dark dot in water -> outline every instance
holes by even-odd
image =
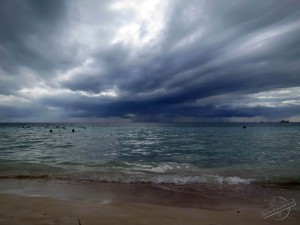
[[[237,211],[237,213],[240,213],[240,211]]]
[[[45,212],[43,215],[47,215]]]
[[[49,131],[52,132],[52,130]]]
[[[72,129],[72,132],[74,132],[74,129]]]
[[[247,126],[243,126],[244,130],[246,127]]]

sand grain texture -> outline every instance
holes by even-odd
[[[140,225],[155,224],[160,225],[164,224],[181,225],[190,224],[225,225],[234,224],[238,225],[245,224],[278,224],[278,222],[273,220],[263,220],[260,216],[260,208],[253,208],[240,207],[238,211],[234,210],[210,210],[198,208],[191,208],[169,207],[148,204],[132,203],[107,203],[86,201],[68,200],[60,200],[48,197],[27,197],[9,194],[0,194],[0,200],[1,204],[0,213],[0,225],[7,225],[75,225],[79,224],[78,218],[82,225],[95,225],[103,224],[118,225],[123,224]],[[298,224],[300,216],[291,214],[284,222],[284,224]]]

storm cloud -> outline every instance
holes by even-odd
[[[300,121],[300,2],[296,0],[268,0],[264,1],[248,0],[237,1],[201,0],[182,1],[178,0],[159,1],[149,0],[95,1],[21,0],[2,0],[0,4],[0,121],[49,121],[86,120],[102,118],[116,118],[140,121],[274,121],[281,119]]]

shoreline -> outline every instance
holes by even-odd
[[[53,180],[33,180],[1,179],[0,184],[0,201],[2,205],[0,209],[0,224],[79,224],[77,220],[79,217],[82,225],[89,224],[212,224],[273,224],[279,222],[271,218],[263,220],[261,213],[265,206],[266,200],[279,195],[287,198],[293,197],[297,204],[300,200],[300,186],[286,188],[278,187],[263,187],[259,185],[166,185],[144,184],[131,184],[65,181]],[[285,224],[297,224],[300,219],[300,208],[296,205],[285,220]]]

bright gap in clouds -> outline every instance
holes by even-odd
[[[270,91],[265,91],[253,94],[250,94],[234,98],[231,94],[227,100],[226,96],[222,96],[218,104],[227,106],[235,108],[243,107],[250,108],[263,107],[268,108],[272,108],[291,107],[300,105],[300,87],[294,87],[292,88],[283,88],[277,89]]]
[[[111,9],[118,10],[127,10],[131,11],[134,15],[134,19],[131,21],[124,21],[124,26],[122,26],[111,43],[113,44],[118,43],[130,44],[137,47],[140,47],[153,41],[157,39],[164,26],[164,10],[166,9],[167,1],[153,0],[147,0],[143,1],[135,0],[128,0],[126,1],[120,1],[112,5]]]
[[[287,88],[275,90],[265,92],[261,92],[256,94],[249,95],[254,100],[253,105],[256,106],[277,107],[291,106],[295,106],[300,105],[300,87],[296,87],[292,88]]]
[[[74,91],[67,89],[57,89],[44,86],[40,86],[40,87],[27,88],[23,88],[19,90],[19,93],[26,97],[30,99],[40,98],[46,96],[64,95],[69,94],[76,94],[80,96],[91,97],[116,97],[118,96],[117,92],[113,89],[109,89],[95,94],[95,93],[88,92],[84,91]]]

